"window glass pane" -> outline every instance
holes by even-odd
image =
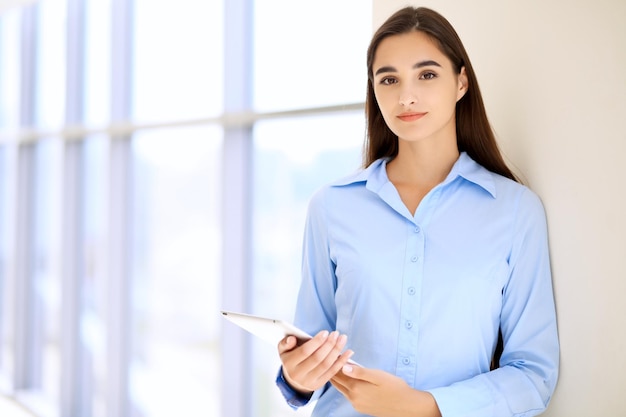
[[[300,278],[301,245],[307,206],[311,196],[322,185],[358,169],[360,165],[364,125],[364,118],[362,112],[336,114],[261,122],[254,128],[254,184],[255,188],[253,218],[254,229],[253,246],[253,309],[256,314],[292,320]],[[290,416],[293,412],[286,404],[273,382],[280,363],[275,347],[261,341],[253,340],[254,370],[254,406],[258,408],[258,416]],[[312,411],[307,407],[299,412],[307,415]]]
[[[135,23],[134,76],[133,80],[134,102],[133,117],[139,121],[158,121],[195,118],[214,116],[220,113],[222,106],[222,58],[223,20],[222,1],[177,0],[175,4],[168,0],[135,0]]]
[[[133,138],[134,168],[133,233],[135,237],[133,252],[133,345],[130,374],[130,393],[135,416],[150,417],[181,415],[218,416],[220,411],[219,322],[220,292],[221,225],[219,220],[221,172],[221,129],[213,127],[190,127],[141,132]]]
[[[14,306],[14,283],[12,271],[14,267],[14,221],[12,221],[14,212],[14,201],[15,161],[15,147],[11,144],[2,144],[0,148],[0,388],[8,389],[13,373],[13,352],[12,347],[14,343],[13,334]]]
[[[371,0],[319,0],[315,2],[305,2],[289,0],[266,0],[255,2],[254,41],[255,54],[254,67],[254,108],[262,111],[321,106],[364,101],[366,88],[366,51],[371,34]]]
[[[61,284],[61,237],[62,155],[63,145],[61,140],[47,138],[36,144],[35,167],[35,259],[34,293],[36,309],[36,332],[41,334],[36,338],[41,344],[35,347],[42,364],[41,379],[43,394],[52,402],[57,402],[59,397],[60,363],[60,350]]]
[[[13,347],[14,294],[13,270],[14,266],[14,211],[15,153],[15,146],[10,143],[2,143],[0,147],[0,388],[8,389],[13,375]],[[0,131],[6,133],[16,130],[19,125],[19,94],[20,77],[19,54],[19,26],[21,15],[18,8],[4,12],[0,17],[0,81]]]
[[[85,0],[85,24],[84,28],[86,36],[84,49],[85,57],[85,107],[84,111],[85,121],[88,125],[102,126],[108,124],[110,117],[111,59],[111,4],[111,0]]]
[[[20,52],[19,47],[20,35],[19,37],[21,15],[18,9],[2,13],[0,20],[0,68],[3,68],[0,72],[0,129],[15,130],[19,124],[19,104],[20,70]]]
[[[36,122],[40,128],[60,129],[64,122],[65,101],[66,37],[66,4],[64,0],[47,0],[38,2],[39,12],[37,70],[37,80],[36,93],[37,97],[36,112]]]
[[[91,417],[105,417],[107,409],[106,405],[107,355],[106,347],[107,325],[108,288],[107,283],[108,245],[109,169],[109,142],[107,136],[100,135],[87,138],[84,144],[84,174],[82,194],[84,211],[83,226],[84,249],[82,253],[84,265],[83,295],[81,325],[82,336],[86,351],[86,382],[91,389],[91,398],[86,401],[90,406]]]
[[[36,325],[34,331],[40,344],[35,348],[41,364],[41,383],[42,393],[51,403],[57,403],[60,393],[60,348],[61,268],[61,243],[62,143],[59,139],[45,138],[36,144],[35,169],[35,258],[34,283],[36,314]],[[65,105],[66,5],[65,0],[46,0],[38,3],[36,75],[36,105],[35,122],[40,129],[59,129],[63,126]]]

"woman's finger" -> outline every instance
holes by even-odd
[[[293,336],[287,336],[281,340],[278,345],[278,349],[279,355],[283,355],[282,354],[291,350],[297,346],[297,339]]]

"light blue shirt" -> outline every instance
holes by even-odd
[[[321,189],[311,199],[306,224],[303,253],[303,276],[294,323],[309,333],[335,329],[348,336],[348,347],[355,352],[353,359],[364,366],[383,370],[401,377],[412,387],[433,393],[443,417],[533,416],[544,410],[555,388],[558,373],[559,351],[544,209],[538,197],[526,187],[488,171],[463,152],[446,179],[424,197],[414,215],[409,212],[386,173],[386,160],[378,160],[367,168]],[[329,384],[312,396],[317,402],[312,416],[341,417],[360,415],[335,388]],[[490,364],[497,341],[500,327],[505,345],[499,369],[490,372]]]

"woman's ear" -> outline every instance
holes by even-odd
[[[458,84],[457,101],[459,101],[466,93],[468,89],[468,81],[466,71],[464,66],[463,66],[458,76]]]

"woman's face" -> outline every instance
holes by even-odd
[[[465,94],[467,87],[467,80],[464,67],[460,74],[456,74],[450,61],[427,35],[417,30],[408,33],[390,36],[381,41],[376,51],[372,66],[374,92],[383,117],[389,128],[402,140],[413,142],[425,140],[456,140],[455,113],[456,102]]]

